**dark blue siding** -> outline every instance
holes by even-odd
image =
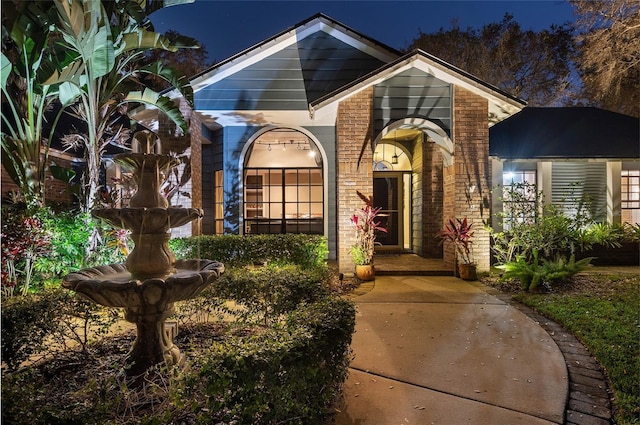
[[[374,129],[377,135],[386,126],[394,121],[408,117],[420,117],[428,119],[439,125],[450,134],[451,126],[451,94],[452,90],[450,84],[442,81],[418,69],[410,69],[374,87]]]
[[[195,93],[196,109],[203,110],[307,110],[309,103],[380,67],[384,63],[322,31],[308,37],[289,47]]]

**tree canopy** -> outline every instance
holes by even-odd
[[[577,17],[576,21],[578,50],[577,66],[584,86],[584,95],[589,101],[607,109],[633,116],[640,117],[640,3],[636,1],[620,0],[571,0]]]
[[[571,81],[571,69],[574,47],[571,30],[568,25],[554,26],[538,32],[531,30],[523,30],[510,14],[506,14],[501,22],[488,24],[479,29],[470,28],[462,29],[454,22],[451,29],[446,30],[442,28],[436,33],[428,34],[421,32],[409,45],[410,50],[419,48],[468,72],[483,80],[527,101],[531,106],[556,105],[563,104],[573,88]]]

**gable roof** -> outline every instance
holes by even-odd
[[[354,30],[321,13],[313,16],[276,35],[257,44],[202,72],[191,79],[191,85],[196,93],[204,88],[232,75],[280,52],[288,47],[298,44],[304,51],[300,59],[305,62],[305,70],[309,70],[315,64],[316,69],[321,70],[326,64],[321,61],[332,61],[331,67],[335,69],[336,64],[342,63],[345,67],[350,56],[334,57],[339,50],[346,51],[347,46],[360,52],[361,56],[376,60],[379,64],[388,62],[400,56],[400,52]],[[318,36],[322,32],[326,37]],[[365,73],[370,70],[364,67]],[[351,72],[355,71],[352,66]]]
[[[211,128],[230,125],[245,125],[249,123],[277,123],[294,119],[300,123],[310,122],[308,106],[311,101],[348,83],[398,57],[401,53],[362,34],[322,14],[317,14],[286,30],[245,50],[197,75],[191,79],[194,95],[194,108],[202,117],[205,124]],[[142,122],[152,123],[155,119],[154,112],[139,111],[136,118]],[[181,94],[175,90],[167,92],[169,97],[178,98]]]
[[[332,122],[331,114],[339,101],[372,85],[382,86],[412,70],[422,74],[421,87],[436,79],[441,86],[460,86],[487,99],[489,103],[489,124],[496,123],[517,112],[525,106],[525,102],[424,51],[418,50],[403,55],[398,51],[364,35],[322,14],[318,14],[206,70],[192,78],[191,82],[194,92],[195,110],[202,115],[204,122],[212,128],[221,125],[242,125],[252,122],[256,123],[277,122],[283,119],[290,121],[294,117],[300,123]],[[138,111],[136,118],[142,122],[155,120],[153,112]],[[179,98],[179,93],[175,90],[168,92],[169,97]],[[443,103],[446,96],[437,101]],[[284,110],[288,114],[283,118]]]
[[[494,126],[490,130],[489,145],[490,155],[505,159],[581,158],[640,159],[640,119],[593,107],[527,107],[517,114]]]
[[[417,68],[447,83],[460,86],[489,100],[490,123],[498,122],[519,111],[526,105],[525,101],[514,96],[432,55],[421,50],[417,49],[388,63],[366,75],[310,103],[309,109],[312,114],[326,106],[350,96],[366,88],[380,83],[394,77],[411,68]]]

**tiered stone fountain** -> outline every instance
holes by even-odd
[[[168,245],[170,229],[184,225],[203,216],[203,210],[192,208],[171,208],[160,190],[164,174],[178,164],[170,156],[152,153],[154,144],[149,132],[145,132],[146,136],[139,133],[135,135],[146,153],[128,153],[117,155],[113,160],[132,171],[137,188],[128,208],[102,209],[93,211],[92,215],[105,221],[115,227],[129,229],[135,246],[124,264],[114,264],[81,270],[65,277],[61,286],[74,291],[98,304],[110,307],[124,307],[126,320],[136,324],[137,336],[126,361],[125,370],[129,376],[139,375],[154,365],[163,362],[170,365],[183,363],[183,356],[173,342],[172,332],[165,327],[165,320],[175,312],[174,302],[193,298],[225,271],[222,263],[208,260],[176,260]]]

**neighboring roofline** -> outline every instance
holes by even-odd
[[[591,106],[570,106],[566,107],[525,107],[521,112],[491,128],[489,135],[489,155],[502,160],[573,161],[587,160],[608,161],[622,160],[627,161],[640,161],[640,145],[639,138],[640,120],[635,117]]]
[[[510,94],[499,88],[483,81],[469,73],[458,68],[430,54],[419,49],[416,49],[393,61],[386,64],[366,75],[310,103],[309,107],[311,115],[315,111],[335,101],[349,96],[380,80],[388,79],[389,75],[394,73],[409,65],[419,58],[423,58],[428,63],[438,68],[438,70],[449,74],[453,72],[455,78],[461,81],[463,86],[473,87],[502,101],[510,105],[519,110],[526,106],[527,102]]]
[[[315,25],[315,20],[319,24],[337,28],[350,37],[365,44],[370,46],[379,52],[379,56],[384,56],[386,59],[380,59],[386,62],[402,55],[401,52],[355,30],[321,13],[319,13],[298,23],[284,30],[271,37],[260,42],[191,77],[190,81],[195,93],[201,88],[208,85],[207,81],[218,74],[222,74],[227,69],[239,64],[246,59],[269,50],[283,42],[288,38],[294,36],[300,31],[311,24]],[[173,87],[166,90],[165,95],[174,98],[181,96]]]

